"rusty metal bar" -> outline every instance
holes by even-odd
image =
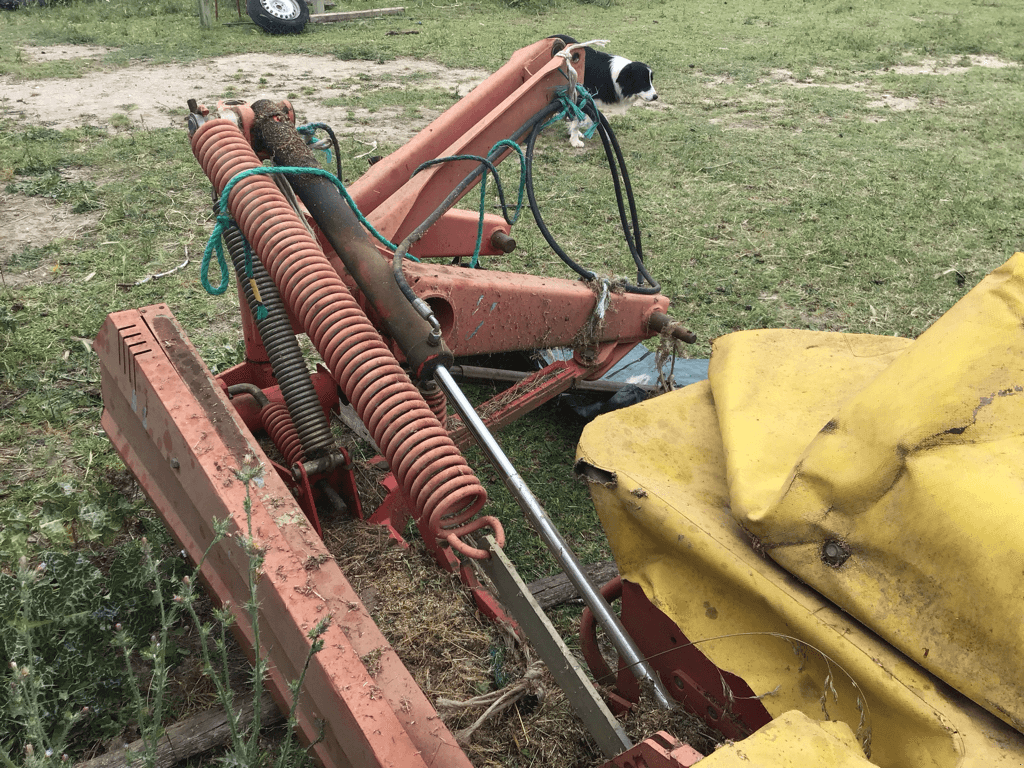
[[[347,629],[330,628],[325,648],[313,659],[299,700],[299,729],[321,763],[334,768],[423,768],[472,767],[424,694],[385,639],[279,477],[268,471],[251,493],[252,529],[266,551],[263,578],[258,582],[260,638],[270,659],[270,689],[284,710],[292,703],[287,683],[298,675],[309,648],[308,629],[329,613]],[[213,519],[231,519],[234,532],[249,529],[244,509],[246,490],[234,473],[251,454],[269,467],[267,459],[165,304],[110,315],[94,344],[101,364],[104,408],[102,423],[111,441],[181,545],[196,562],[213,539]],[[248,566],[235,541],[224,540],[213,549],[203,569],[203,577],[217,601],[230,602],[242,645],[251,648],[253,635],[244,605],[248,595]],[[360,660],[371,654],[380,658],[372,675]]]
[[[674,320],[666,314],[662,312],[654,312],[649,317],[647,326],[649,330],[655,333],[660,333],[666,331],[675,339],[688,343],[695,343],[697,338],[695,334],[680,323]]]
[[[465,365],[455,365],[450,368],[453,377],[477,381],[491,381],[514,382],[523,381],[534,374],[530,372]],[[568,389],[601,394],[613,394],[628,385],[637,387],[647,392],[655,392],[657,387],[644,384],[630,384],[624,381],[602,379],[593,381],[582,379],[572,384]]]
[[[586,373],[586,369],[572,362],[558,361],[526,377],[485,404],[486,414],[481,418],[488,428],[499,429],[538,407],[570,388],[580,377]],[[448,425],[450,438],[460,447],[467,442],[472,432],[464,424],[460,424],[456,419],[450,419]]]
[[[665,709],[674,709],[676,704],[660,679],[596,588],[589,582],[578,560],[539,502],[475,411],[472,405],[459,388],[447,368],[437,368],[434,373],[435,380],[445,393],[482,450],[491,462],[529,520],[600,623],[613,645],[639,680],[649,686],[658,704]]]

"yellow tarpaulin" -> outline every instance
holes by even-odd
[[[859,744],[845,723],[815,721],[796,711],[790,711],[780,716],[745,740],[722,747],[700,762],[701,768],[817,768],[826,766],[830,768],[870,768],[871,764],[864,757]]]
[[[600,418],[587,427],[578,456],[614,478],[590,486],[622,575],[635,583],[718,665],[743,677],[757,694],[776,690],[762,701],[774,717],[792,708],[822,718],[822,692],[837,684],[837,696],[824,698],[830,714],[873,742],[872,761],[884,766],[1010,766],[1024,762],[1024,739],[1021,735],[1024,566],[1024,399],[1024,330],[1024,254],[1017,254],[915,342],[884,337],[787,331],[757,331],[726,336],[715,344],[709,384],[705,383]],[[1018,728],[1010,729],[937,678]]]
[[[889,338],[779,331],[729,335],[717,341],[709,373],[726,454],[733,513],[775,561],[869,626],[937,676],[1020,730],[1024,729],[1024,301],[1024,254],[1019,254],[976,287],[912,344]]]

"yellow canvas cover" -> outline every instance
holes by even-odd
[[[640,586],[652,603],[670,617],[690,641],[716,665],[743,678],[774,718],[796,708],[814,719],[844,721],[866,747],[872,762],[884,768],[1017,768],[1024,763],[1024,736],[948,687],[761,553],[731,513],[725,456],[710,384],[706,381],[597,418],[583,432],[578,451],[580,474],[589,481],[595,505],[622,577]]]
[[[791,711],[783,714],[742,742],[731,743],[717,750],[699,763],[704,768],[833,768],[869,768],[872,764],[865,758],[858,742],[845,723],[816,721],[797,711]]]
[[[589,476],[594,499],[623,577],[637,584],[714,663],[745,678],[774,717],[793,708],[821,718],[822,706],[873,745],[872,761],[883,766],[1006,766],[1024,763],[1024,739],[1021,735],[1024,556],[1022,432],[1024,254],[1015,255],[917,340],[797,331],[760,331],[729,335],[716,342],[708,382],[599,418],[585,430],[578,454],[584,466],[603,470]],[[1002,723],[956,692],[960,691],[1002,719]]]
[[[879,337],[776,331],[733,334],[716,342],[709,375],[726,452],[732,512],[771,558],[870,627],[924,667],[1019,730],[1024,730],[1024,307],[1024,254],[1018,254],[990,275],[913,343]]]

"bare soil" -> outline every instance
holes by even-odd
[[[59,265],[51,259],[25,270],[12,269],[8,265],[12,257],[31,247],[42,247],[58,239],[72,238],[93,226],[98,218],[98,213],[75,214],[66,206],[44,198],[0,191],[0,229],[6,234],[0,240],[0,267],[3,271],[3,285],[9,288],[45,283],[59,278]]]
[[[442,88],[462,97],[490,73],[471,69],[450,69],[429,62],[401,59],[387,62],[347,61],[295,55],[248,54],[206,59],[201,62],[155,66],[140,64],[116,70],[100,70],[76,79],[21,80],[0,75],[0,117],[61,130],[88,125],[114,130],[184,127],[187,99],[192,98],[213,108],[220,97],[279,100],[298,92],[299,121],[325,121],[341,136],[347,135],[365,144],[370,151],[379,144],[404,144],[437,115],[422,113],[416,118],[398,109],[370,111],[325,105],[323,100],[369,87]],[[4,284],[10,288],[59,280],[59,266],[52,260],[21,269],[10,260],[30,247],[42,248],[58,239],[79,236],[96,222],[96,214],[74,214],[66,207],[43,198],[3,192],[0,188],[0,261]],[[20,49],[27,61],[50,61],[102,57],[113,50],[97,46],[61,45]]]
[[[449,69],[433,63],[404,58],[386,62],[348,61],[296,55],[245,54],[213,58],[187,64],[148,65],[140,64],[120,69],[94,72],[80,78],[64,80],[18,80],[6,75],[0,78],[0,111],[20,121],[63,129],[89,124],[114,129],[110,118],[122,114],[137,128],[184,127],[186,103],[190,97],[213,108],[220,97],[281,100],[291,93],[302,93],[299,118],[323,121],[342,134],[357,134],[365,141],[404,143],[426,125],[429,118],[396,120],[377,112],[371,124],[360,124],[360,110],[324,106],[324,99],[368,87],[441,88],[463,96],[490,73],[471,69]],[[63,46],[21,49],[27,61],[98,57],[110,51],[96,46]],[[115,118],[115,124],[123,124],[123,118]],[[354,111],[355,122],[348,117]]]
[[[886,113],[916,110],[920,105],[920,100],[913,97],[898,97],[880,90],[877,83],[870,82],[869,76],[877,76],[879,72],[855,74],[866,79],[845,83],[820,82],[829,73],[821,68],[811,69],[809,77],[797,78],[794,72],[782,68],[773,70],[760,82],[782,85],[800,89],[807,88],[828,88],[864,93],[872,99],[864,104],[870,111],[861,118],[866,122],[880,122],[886,120]],[[921,75],[954,76],[963,74],[975,67],[994,69],[1020,67],[1018,63],[1000,59],[994,56],[966,55],[935,59],[924,58],[914,65],[899,65],[886,68],[881,71],[904,75]],[[760,130],[761,124],[757,121],[738,121],[727,118],[711,118],[709,123],[723,125],[729,129]],[[726,76],[714,76],[707,79],[705,87],[712,91],[720,86],[734,84],[734,79]],[[770,115],[772,105],[782,103],[759,94],[751,94],[745,101],[766,104]],[[715,103],[715,97],[710,97],[704,102]]]

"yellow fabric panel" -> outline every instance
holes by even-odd
[[[801,373],[799,365],[786,366],[762,385],[777,391],[776,402],[790,401],[793,414],[812,408],[820,416],[823,401],[833,406],[833,418],[811,441],[769,507],[749,513],[743,521],[774,560],[873,629],[940,678],[1020,730],[1024,730],[1024,396],[1024,254],[1018,254],[969,293],[885,369],[864,379],[855,396],[837,400],[832,389],[816,392],[804,383],[820,372]],[[749,423],[765,418],[732,399],[728,418],[713,384],[720,418]],[[719,366],[718,379],[748,378],[743,370],[758,354],[758,349],[743,357],[733,356],[728,370]],[[850,552],[845,562],[825,562],[826,545]],[[752,451],[748,443],[726,439],[727,453]],[[758,466],[741,461],[743,474],[756,475]],[[767,477],[743,481],[766,488]],[[848,391],[852,380],[841,380],[835,390]],[[758,448],[774,455],[776,447],[767,443]],[[776,331],[782,344],[792,332]],[[788,410],[776,415],[789,421]]]
[[[777,501],[794,466],[811,441],[835,413],[837,405],[853,395],[889,365],[913,341],[903,338],[793,330],[756,330],[730,334],[715,340],[709,370],[722,440],[727,447],[726,458],[732,513],[747,528],[751,519],[759,519]]]
[[[1008,768],[1024,761],[1024,737],[934,679],[779,566],[753,550],[750,539],[730,513],[724,452],[709,384],[705,382],[596,419],[583,432],[577,458],[605,472],[586,472],[596,507],[623,577],[639,586],[715,664],[742,677],[757,694],[775,691],[762,700],[773,717],[796,708],[813,718],[822,718],[821,700],[829,677],[837,694],[826,699],[830,715],[872,739],[872,761],[886,768]],[[867,704],[863,730],[858,698]]]
[[[856,739],[845,723],[815,721],[797,710],[785,713],[743,741],[730,744],[717,750],[699,763],[704,768],[870,768],[871,764],[864,756]]]

